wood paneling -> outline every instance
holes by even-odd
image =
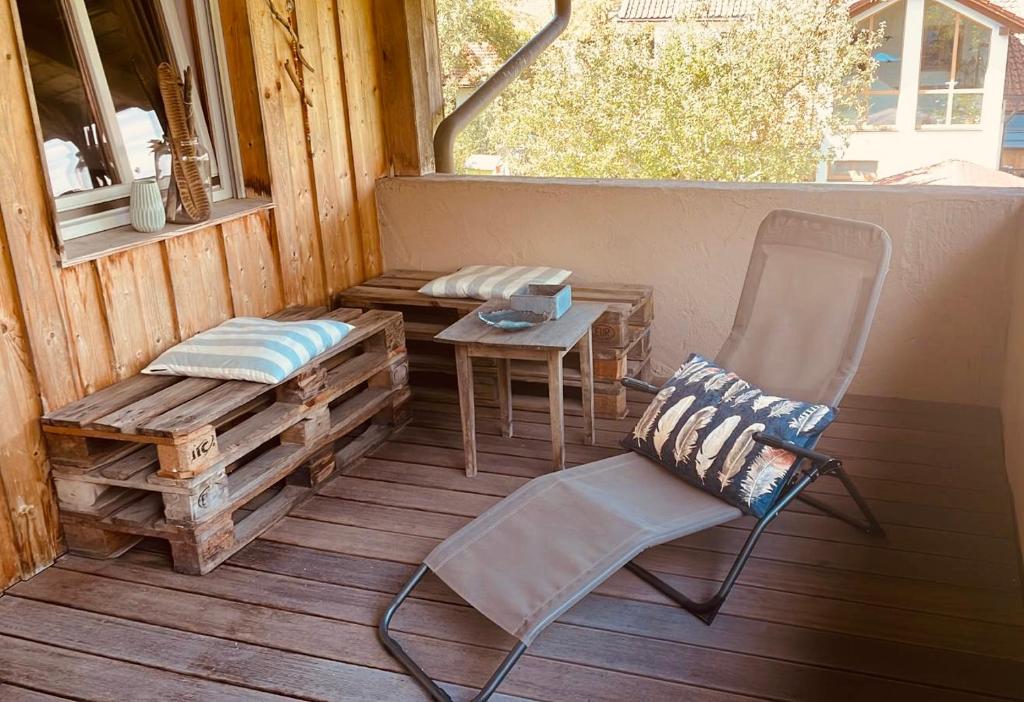
[[[236,316],[266,316],[283,307],[280,276],[274,246],[270,212],[263,211],[254,215],[221,225],[225,258],[231,298]]]
[[[384,120],[392,169],[396,175],[420,175],[435,172],[433,145],[434,116],[441,113],[440,69],[438,65],[436,27],[426,19],[435,15],[432,0],[401,0],[394,2],[376,3],[374,7],[376,26],[391,29],[379,34],[381,45],[381,72],[383,80]]]
[[[139,370],[165,348],[234,315],[265,316],[293,303],[327,304],[338,292],[381,269],[373,185],[387,164],[380,99],[379,57],[372,19],[372,0],[274,2],[300,37],[313,71],[297,62],[288,32],[272,17],[266,0],[220,0],[220,8],[245,185],[248,195],[273,195],[275,206],[171,238],[62,269],[58,268],[45,174],[36,142],[33,106],[14,0],[0,0],[0,84],[5,98],[0,104],[0,375],[5,391],[0,403],[5,419],[0,432],[0,588],[49,564],[59,552],[59,534],[46,473],[46,460],[37,425],[43,408],[54,409]],[[307,104],[287,73],[294,70],[311,104]]]
[[[180,338],[187,338],[212,327],[234,316],[223,244],[221,226],[203,230],[195,235],[167,240],[166,251],[169,274],[177,321],[177,333]]]
[[[343,2],[338,5],[338,20],[353,162],[357,211],[359,215],[364,276],[368,278],[378,275],[382,269],[374,192],[374,184],[387,170],[387,156],[384,132],[380,79],[380,53],[375,32],[372,0],[357,2]]]
[[[119,378],[136,373],[158,354],[178,341],[174,304],[162,247],[157,244],[100,259],[96,263],[99,274],[103,300],[111,335],[115,365]]]
[[[316,73],[305,72],[305,90],[312,104],[307,111],[312,166],[317,187],[317,205],[320,222],[327,295],[333,296],[351,285],[353,280],[361,280],[363,267],[360,254],[359,219],[356,210],[347,114],[335,9],[335,3],[321,0],[300,0],[295,7],[298,31],[306,48],[304,52]],[[318,74],[321,80],[312,80]]]

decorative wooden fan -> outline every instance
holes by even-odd
[[[172,176],[168,201],[179,200],[186,213],[195,223],[209,218],[211,205],[210,197],[196,158],[195,133],[192,116],[192,87],[191,68],[186,68],[183,80],[179,80],[178,74],[169,63],[163,62],[157,67],[159,87],[166,114],[172,158]]]

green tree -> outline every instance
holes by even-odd
[[[505,0],[436,0],[437,20],[445,113],[449,113],[456,107],[456,98],[461,76],[479,74],[481,69],[469,47],[475,45],[491,47],[499,62],[505,62],[529,37],[529,33],[517,26]],[[461,165],[472,153],[497,153],[501,148],[501,133],[495,128],[493,111],[487,111],[467,126],[456,142],[455,162]]]
[[[851,128],[850,111],[863,111],[863,98],[877,66],[871,54],[882,33],[857,32],[842,2],[831,0],[758,0],[753,13],[726,26],[705,21],[699,7],[663,30],[656,41],[651,25],[618,23],[613,18],[621,0],[576,0],[571,28],[487,111],[484,128],[466,136],[458,151],[499,153],[516,174],[544,176],[759,181],[811,181],[827,140],[836,145]]]

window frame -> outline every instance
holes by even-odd
[[[107,186],[58,196],[53,194],[41,131],[37,137],[59,244],[126,225],[130,222],[128,203],[132,177],[108,82],[84,0],[61,0],[87,90],[95,100],[96,117],[111,146],[113,161],[122,182]],[[218,202],[245,196],[238,139],[234,124],[233,104],[227,72],[224,39],[219,20],[219,0],[192,0],[186,11],[195,31],[193,45],[196,74],[209,101],[207,106],[197,99],[197,128],[200,142],[209,146],[216,156],[212,161],[214,175],[220,179],[213,192],[213,201]],[[193,64],[185,38],[186,30],[176,9],[174,0],[155,0],[168,44],[168,50],[179,68]],[[34,105],[36,98],[34,86],[30,95]],[[88,207],[97,211],[75,213]]]
[[[983,120],[980,113],[984,112],[985,87],[992,64],[991,59],[993,47],[993,28],[986,24],[964,14],[958,9],[938,0],[931,0],[949,9],[955,17],[952,49],[949,67],[949,80],[944,88],[922,88],[920,82],[923,62],[919,58],[917,93],[915,97],[915,128],[923,131],[962,130],[981,130]],[[965,20],[978,25],[989,33],[988,54],[986,59],[985,72],[981,88],[956,88],[956,77],[959,60],[958,52],[962,25]],[[920,107],[920,100],[922,95],[941,95],[946,96],[945,117],[943,122],[934,124],[916,123]],[[969,95],[972,94],[982,95],[982,99],[978,122],[953,122],[954,98],[958,95]],[[923,21],[921,30],[922,36],[921,47],[922,59],[925,46],[924,34],[925,28]],[[925,6],[929,0],[924,0]]]

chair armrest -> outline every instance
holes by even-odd
[[[653,395],[658,393],[659,389],[658,387],[644,381],[627,376],[621,379],[621,383],[624,387],[641,391]]]
[[[813,469],[820,475],[827,475],[842,467],[840,460],[834,457],[814,451],[763,433],[759,432],[753,435],[754,441],[776,448],[785,450],[796,455],[800,458],[810,460]]]

